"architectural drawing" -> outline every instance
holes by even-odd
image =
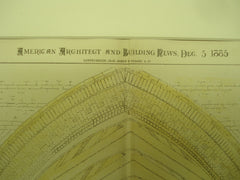
[[[22,124],[0,147],[0,179],[6,180],[49,179],[128,179],[214,179],[240,179],[240,144],[223,125],[182,94],[161,81],[157,78],[143,71],[130,68],[115,68],[92,77],[71,88],[45,106]]]

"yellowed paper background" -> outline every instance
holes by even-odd
[[[6,179],[102,179],[140,178],[153,179],[220,179],[237,179],[239,175],[239,163],[240,124],[239,120],[240,98],[239,52],[240,41],[227,41],[147,39],[46,39],[19,39],[1,39],[0,44],[1,53],[0,62],[0,144],[1,171],[0,177]]]

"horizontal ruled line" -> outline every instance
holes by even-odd
[[[1,65],[5,65],[3,64],[9,65],[14,64],[18,65],[25,64],[29,64],[33,65],[35,64],[37,65],[42,64],[46,64],[61,65],[70,64],[68,65],[75,64],[83,64],[88,65],[92,64],[97,65],[95,64],[108,65],[196,65],[200,66],[202,65],[207,66],[205,65],[214,66],[240,66],[240,64],[209,64],[191,63],[179,64],[181,63],[92,63],[74,62],[0,62]]]

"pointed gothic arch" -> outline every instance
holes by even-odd
[[[216,120],[183,95],[146,72],[125,68],[118,68],[95,76],[79,84],[55,99],[23,123],[5,142],[0,148],[0,179],[29,179],[33,178],[51,179],[68,177],[68,179],[75,178],[112,178],[125,172],[125,177],[161,179],[166,177],[178,179],[182,178],[215,179],[236,179],[240,177],[240,145],[225,128]],[[110,135],[105,137],[105,132]],[[114,148],[114,144],[119,148]]]

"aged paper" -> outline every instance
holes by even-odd
[[[0,39],[0,179],[8,180],[30,179],[152,179],[240,179],[240,41],[226,40],[136,39],[71,39],[67,38],[57,39],[32,38],[26,39]]]

